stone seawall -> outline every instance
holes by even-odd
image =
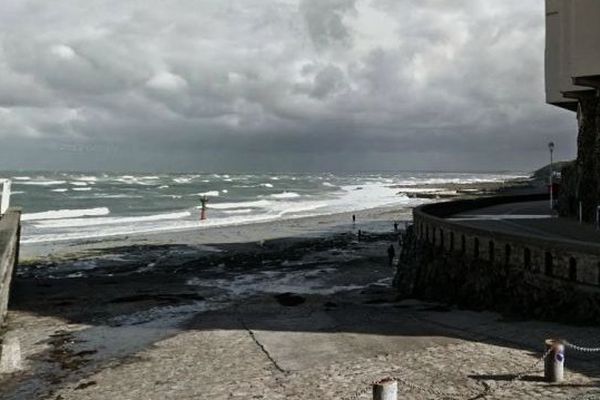
[[[21,212],[19,209],[11,208],[4,214],[0,220],[0,326],[4,323],[7,312],[11,283],[15,267],[18,260],[20,232],[20,224]]]
[[[474,309],[487,309],[540,318],[587,323],[598,323],[600,315],[600,245],[554,240],[529,235],[525,236],[507,234],[464,226],[443,218],[455,213],[505,203],[542,200],[544,195],[496,197],[426,205],[414,209],[414,223],[407,233],[407,240],[400,256],[398,271],[395,281],[402,296],[447,302]]]

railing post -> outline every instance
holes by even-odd
[[[3,185],[2,196],[0,200],[0,215],[1,215],[5,214],[8,209],[10,204],[11,182],[9,179],[2,181]]]

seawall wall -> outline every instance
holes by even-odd
[[[465,226],[444,218],[450,215],[469,210],[505,203],[544,200],[548,195],[529,195],[525,196],[504,196],[430,204],[416,208],[413,213],[414,222],[402,252],[395,282],[402,296],[447,302],[474,309],[489,309],[540,318],[589,323],[600,321],[600,245],[549,239],[527,235],[514,235]]]
[[[18,261],[20,230],[21,209],[11,208],[0,218],[0,326],[4,323],[7,312],[10,293],[10,287],[15,268]]]

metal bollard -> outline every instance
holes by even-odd
[[[388,378],[381,381],[373,383],[373,400],[397,400],[398,385],[396,380]]]
[[[564,352],[564,346],[559,340],[551,339],[547,339],[545,342],[545,348],[548,353],[544,361],[544,377],[547,382],[556,383],[564,381],[564,363],[565,359]]]

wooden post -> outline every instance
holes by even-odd
[[[373,384],[373,400],[397,400],[398,385],[396,380],[390,379],[388,378]]]
[[[562,382],[564,379],[564,363],[565,359],[564,354],[564,346],[560,341],[552,339],[547,339],[545,342],[545,351],[549,352],[544,361],[544,377],[547,382],[556,383]]]

